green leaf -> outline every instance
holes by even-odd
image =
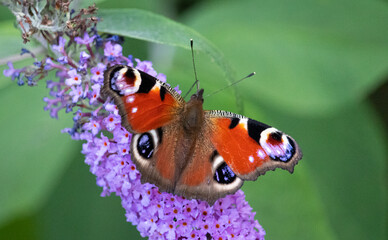
[[[286,239],[290,240],[297,239],[324,240],[322,239],[337,239],[336,235],[332,228],[323,204],[320,198],[320,194],[309,173],[309,170],[304,163],[305,159],[302,159],[302,161],[295,169],[295,173],[291,175],[287,172],[279,169],[274,172],[269,172],[264,175],[259,177],[257,181],[253,182],[245,182],[243,188],[247,200],[257,214],[255,217],[266,231],[266,239]]]
[[[44,102],[41,97],[48,94],[48,90],[43,86],[31,88],[26,86],[18,87],[16,83],[0,90],[0,100],[3,104],[0,105],[0,131],[2,135],[2,145],[0,149],[0,180],[3,184],[0,185],[0,226],[6,222],[18,217],[31,214],[43,205],[48,195],[60,178],[72,155],[75,146],[79,144],[70,139],[68,135],[59,133],[62,128],[71,126],[71,119],[62,119],[59,121],[49,118],[49,113],[43,111]],[[5,77],[1,77],[0,80],[5,81]]]
[[[104,2],[107,0],[75,0],[71,2],[71,8],[76,9],[86,8],[93,5],[95,3],[98,7],[99,5],[99,4]]]
[[[14,21],[13,21],[7,20],[9,21],[4,21],[0,22],[0,32],[1,36],[0,41],[0,47],[1,57],[0,61],[3,59],[12,55],[20,55],[21,51],[21,48],[29,48],[27,47],[31,45],[29,44],[23,44],[20,31],[14,27]],[[0,65],[3,64],[5,63],[0,63]]]
[[[256,95],[256,100],[266,105],[291,112],[307,114],[323,114],[335,111],[347,104],[356,101],[360,101],[383,80],[388,68],[388,29],[385,25],[388,21],[388,5],[385,1],[343,0],[312,1],[306,0],[286,1],[288,0],[276,1],[264,0],[262,1],[229,1],[220,3],[203,4],[202,7],[190,13],[188,20],[189,25],[198,30],[221,48],[241,76],[254,71],[258,72],[255,78],[261,84],[256,87],[249,87],[245,90]]]
[[[1,227],[0,228],[0,238],[3,239],[14,239],[33,240],[37,240],[36,228],[35,223],[35,218],[30,216],[25,216],[21,218],[17,218],[16,220],[8,222],[5,226]]]
[[[149,12],[137,9],[103,9],[98,14],[102,19],[98,26],[98,30],[104,32],[143,40],[161,44],[165,44],[179,47],[187,49],[190,49],[190,39],[194,39],[195,49],[205,53],[208,56],[217,64],[225,75],[225,79],[229,82],[235,80],[235,75],[233,70],[226,58],[223,55],[214,45],[196,31],[179,23],[173,21],[165,17]],[[237,90],[234,90],[237,106],[242,110],[241,102]]]
[[[299,143],[304,153],[304,157],[295,169],[297,173],[302,166],[309,170],[310,177],[305,184],[312,184],[317,192],[323,207],[323,211],[328,219],[332,230],[339,239],[386,239],[385,219],[387,211],[387,198],[384,179],[385,160],[388,156],[385,148],[386,144],[381,125],[367,103],[360,106],[353,106],[346,109],[334,116],[319,118],[293,117],[270,110],[265,111],[279,124],[273,124],[280,129],[287,130]],[[306,198],[306,193],[300,193],[296,189],[294,198],[284,197],[288,199],[302,199],[298,206],[311,205],[311,201]],[[300,211],[294,212],[293,208],[281,209],[300,217]],[[315,219],[309,229],[316,229],[320,226]],[[253,109],[248,104],[248,109]],[[275,226],[275,219],[272,220]]]
[[[3,5],[0,5],[0,21],[8,20],[15,19],[15,17],[7,7]]]
[[[298,142],[303,151],[304,157],[295,168],[295,173],[307,169],[310,177],[305,179],[304,184],[296,185],[299,189],[307,185],[313,186],[322,203],[324,215],[328,217],[328,222],[338,239],[386,239],[387,235],[386,223],[387,215],[387,193],[385,177],[387,153],[386,149],[387,143],[383,128],[375,113],[367,103],[357,103],[345,109],[335,115],[320,118],[314,117],[295,117],[274,111],[270,109],[266,110],[267,116],[271,116],[273,125],[291,134]],[[294,218],[301,217],[296,223],[306,220],[310,222],[310,230],[323,227],[315,220],[301,216],[305,211],[300,211],[301,207],[313,205],[308,194],[300,192],[301,190],[291,186],[287,196],[281,195],[285,200],[284,205],[275,205],[288,215],[292,213]],[[276,194],[280,192],[275,184],[275,189],[258,190],[257,200],[270,202],[277,198]],[[268,216],[271,220],[275,232],[278,226],[275,218],[280,217],[272,215],[268,210]],[[247,104],[247,109],[253,111],[255,107],[251,104]],[[288,218],[289,223],[293,226],[293,218]],[[259,196],[264,196],[268,199],[259,199]],[[295,204],[295,199],[299,199],[299,204]],[[291,206],[287,205],[286,201],[291,201]],[[256,207],[259,212],[261,207]]]

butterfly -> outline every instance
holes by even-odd
[[[122,65],[115,65],[104,71],[104,84],[102,92],[103,96],[113,99],[119,110],[122,126],[133,134],[130,148],[132,160],[141,174],[141,181],[155,184],[160,190],[182,196],[188,199],[197,199],[206,200],[211,206],[218,199],[235,192],[242,186],[245,180],[255,180],[269,170],[280,168],[293,172],[295,166],[302,157],[302,152],[293,138],[276,129],[265,124],[235,113],[218,110],[207,111],[203,109],[203,96],[204,90],[200,89],[186,102],[181,95],[167,84],[146,73],[131,67]]]

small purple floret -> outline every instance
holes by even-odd
[[[90,38],[87,32],[85,32],[83,38],[77,37],[73,40],[79,44],[85,45],[92,44],[94,40],[96,37],[95,35],[91,37]]]
[[[98,83],[102,84],[104,76],[103,77],[104,70],[105,72],[106,66],[102,63],[98,63],[96,67],[91,68],[91,72],[92,74],[91,79],[94,83]]]
[[[67,86],[80,85],[82,82],[82,78],[80,74],[79,75],[75,69],[73,69],[67,72],[68,76],[68,77],[65,82]]]
[[[64,52],[65,47],[66,39],[64,39],[64,38],[60,36],[58,41],[58,45],[54,45],[53,44],[52,49],[58,52],[63,54]]]
[[[80,97],[82,97],[83,93],[83,88],[80,84],[79,86],[72,86],[69,95],[70,96],[72,97],[72,101],[73,103],[77,103]]]
[[[19,72],[18,71],[14,69],[12,62],[8,62],[7,64],[9,68],[10,69],[5,69],[3,72],[4,76],[8,77],[12,77],[12,81],[13,80],[17,77],[19,76]]]
[[[116,57],[118,57],[122,55],[122,46],[118,44],[113,44],[110,41],[105,44],[104,53],[105,56],[108,57],[108,60],[112,60]]]
[[[68,63],[68,60],[67,56],[62,56],[57,59],[57,60],[60,64],[65,65]]]

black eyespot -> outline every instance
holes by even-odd
[[[214,176],[214,180],[221,184],[229,184],[233,182],[236,178],[236,176],[235,174],[224,161],[216,170]]]
[[[270,136],[271,138],[279,142],[282,140],[282,133],[277,131],[270,134]]]
[[[131,68],[127,68],[129,69],[125,72],[124,76],[129,80],[129,84],[132,85],[133,85],[133,83],[136,79],[136,77],[134,73],[134,70]]]
[[[152,138],[152,136],[148,133],[143,133],[139,138],[138,140],[137,147],[138,152],[142,157],[146,159],[150,159],[153,155],[154,148],[154,144]]]

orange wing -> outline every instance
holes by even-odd
[[[122,125],[129,131],[133,133],[142,133],[165,125],[172,121],[183,108],[184,101],[178,93],[166,84],[151,76],[143,72],[127,66],[119,65],[115,65],[104,72],[104,78],[103,95],[113,97],[115,104],[119,107],[119,112],[122,118]]]
[[[255,180],[258,176],[264,174],[267,170],[272,170],[279,167],[287,170],[293,172],[294,167],[301,158],[302,153],[297,144],[291,137],[270,126],[234,113],[222,111],[207,111],[206,115],[209,121],[210,138],[214,146],[227,164],[237,176],[244,180]]]

